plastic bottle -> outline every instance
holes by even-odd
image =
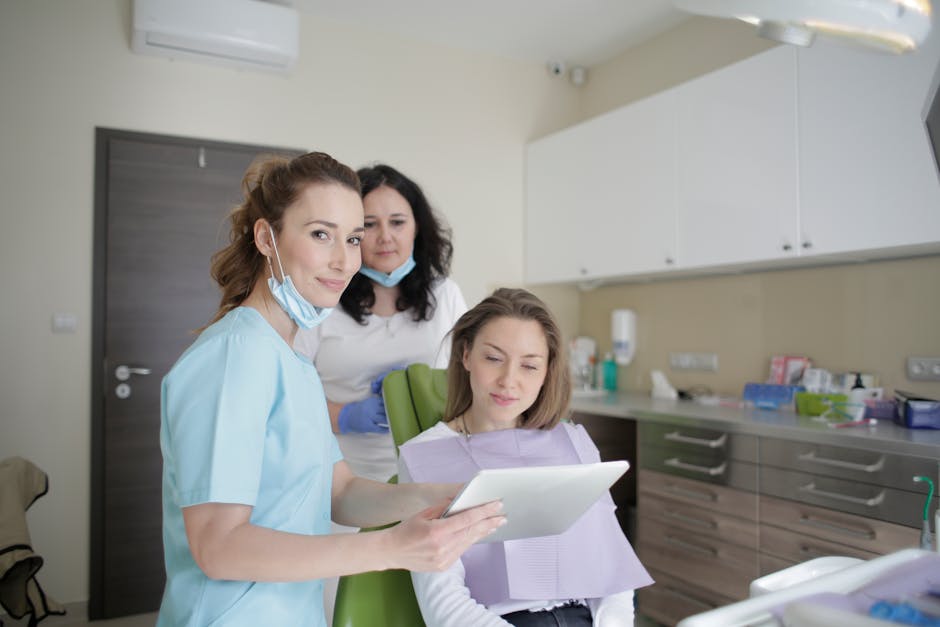
[[[611,352],[606,353],[602,363],[603,383],[603,389],[610,391],[617,391],[617,370],[618,366]]]

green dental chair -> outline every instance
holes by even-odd
[[[332,627],[425,627],[414,593],[410,573],[404,570],[388,570],[379,572],[370,572],[340,577],[335,602]],[[447,388],[446,370],[431,368],[424,364],[412,364],[405,369],[390,372],[383,381],[383,395],[390,428],[397,451],[402,444],[441,419],[445,405]],[[393,477],[389,482],[396,482],[398,477]]]

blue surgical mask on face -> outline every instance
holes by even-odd
[[[310,329],[318,325],[332,312],[332,308],[317,307],[308,302],[297,290],[289,276],[285,275],[279,256],[273,231],[269,228],[276,256],[283,281],[278,282],[274,275],[272,266],[269,257],[268,262],[271,273],[267,283],[270,291],[275,300],[298,326],[304,329]]]
[[[395,269],[390,273],[384,273],[368,267],[364,266],[360,268],[359,272],[377,283],[386,287],[394,287],[417,266],[413,256],[410,255],[408,259],[402,265]]]

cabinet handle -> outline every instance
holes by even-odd
[[[703,546],[683,540],[674,536],[666,535],[665,537],[666,543],[686,551],[696,552],[707,557],[718,557],[718,551],[712,547]]]
[[[805,545],[801,545],[799,551],[801,555],[809,559],[831,555],[831,551],[822,550],[809,546]]]
[[[666,509],[664,512],[665,517],[681,522],[691,524],[698,527],[708,529],[717,529],[718,525],[712,520],[701,519],[672,510]]]
[[[713,467],[709,467],[687,463],[682,461],[679,458],[675,457],[664,461],[664,465],[672,467],[710,476],[715,476],[723,474],[726,468],[726,464],[724,462],[717,466]]]
[[[674,587],[664,585],[662,589],[666,592],[688,602],[696,604],[708,609],[715,609],[717,606],[704,600],[700,599]]]
[[[817,496],[869,507],[875,507],[881,504],[884,499],[884,490],[880,491],[876,497],[866,498],[855,497],[834,492],[816,489],[814,481],[800,487],[799,490]]]
[[[788,252],[792,250],[792,245],[788,243],[784,244],[783,243],[782,249],[783,251]]]
[[[718,500],[718,496],[713,493],[701,490],[696,490],[691,488],[687,488],[674,484],[667,484],[665,487],[666,490],[674,494],[708,502],[714,502]]]
[[[885,458],[882,454],[875,463],[867,464],[863,464],[828,458],[818,457],[815,450],[799,454],[798,458],[803,461],[813,462],[822,465],[852,470],[856,470],[869,473],[875,473],[883,469]]]
[[[668,265],[673,265],[674,263],[674,259],[671,257],[667,256],[665,259],[665,264]]]
[[[808,526],[820,529],[834,531],[846,535],[869,540],[874,540],[876,535],[872,530],[866,530],[856,529],[806,515],[802,515],[799,520],[799,523]]]
[[[806,249],[810,249],[812,246],[812,244],[809,240],[802,242],[802,248]]]
[[[728,437],[726,433],[715,439],[710,439],[698,438],[684,435],[678,431],[675,431],[664,434],[663,439],[670,441],[677,442],[710,448],[718,448],[724,446]]]

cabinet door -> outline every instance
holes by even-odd
[[[780,46],[678,87],[677,170],[678,251],[682,267],[703,267],[791,257],[796,255],[798,181],[797,176],[795,51],[790,46]]]
[[[531,143],[527,146],[526,163],[525,268],[526,282],[534,284],[583,279],[584,263],[581,257],[587,246],[581,215],[585,207],[582,191],[588,170],[585,159],[592,151],[587,135],[579,125]]]
[[[597,118],[586,129],[592,150],[585,158],[590,172],[583,191],[586,200],[581,227],[587,235],[585,265],[590,279],[661,271],[671,268],[675,262],[675,203],[674,184],[675,162],[675,92],[668,91]]]
[[[918,51],[904,55],[886,55],[819,43],[798,53],[800,135],[801,244],[810,255],[901,246],[940,241],[940,184],[922,118],[929,84],[940,59],[940,38],[933,37]]]

